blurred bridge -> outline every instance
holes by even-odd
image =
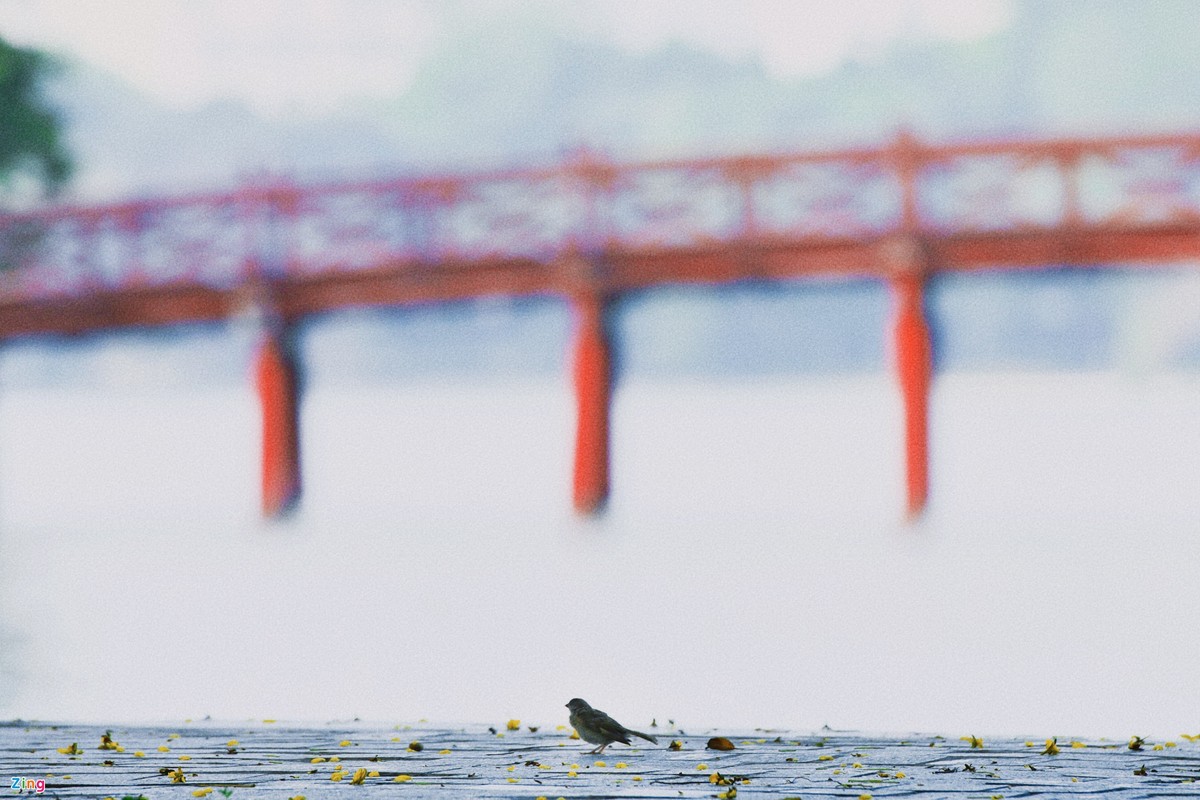
[[[550,168],[309,185],[270,181],[223,193],[86,206],[66,206],[0,216],[0,338],[213,320],[253,311],[264,321],[256,375],[263,408],[263,510],[273,516],[294,507],[300,488],[295,355],[289,343],[288,326],[307,315],[353,306],[442,301],[489,294],[562,296],[573,305],[576,320],[574,377],[578,408],[573,487],[575,508],[586,513],[603,507],[609,487],[610,346],[604,309],[614,295],[664,283],[755,281],[835,274],[879,278],[894,289],[893,352],[905,410],[907,513],[916,516],[927,502],[927,399],[931,373],[931,345],[922,303],[924,280],[939,271],[1163,263],[1200,257],[1200,135],[966,143],[931,146],[903,133],[885,147],[836,151],[617,164],[586,151]]]

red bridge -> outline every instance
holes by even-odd
[[[894,359],[905,408],[907,513],[919,515],[928,497],[927,398],[931,374],[931,344],[922,304],[925,278],[938,271],[1164,263],[1200,257],[1200,135],[926,145],[903,133],[885,148],[618,164],[584,152],[556,167],[304,186],[278,182],[209,195],[47,209],[0,217],[0,337],[215,320],[252,310],[264,321],[256,374],[263,408],[263,510],[272,516],[293,507],[300,488],[295,356],[288,345],[288,326],[306,315],[344,307],[438,301],[488,294],[560,295],[574,306],[576,320],[574,378],[578,406],[573,505],[585,514],[603,507],[609,484],[610,344],[605,322],[606,303],[615,295],[663,283],[785,279],[825,273],[877,277],[894,287]]]

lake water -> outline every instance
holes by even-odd
[[[582,695],[619,718],[671,718],[681,725],[840,727],[872,731],[1114,736],[1192,733],[1200,716],[1200,591],[1200,376],[1193,372],[953,370],[937,377],[932,402],[932,504],[920,524],[904,525],[899,399],[887,372],[718,378],[629,376],[614,397],[613,502],[600,520],[576,520],[569,506],[572,399],[564,377],[310,384],[303,405],[304,500],[295,519],[266,524],[257,517],[257,405],[248,384],[165,388],[155,380],[48,387],[16,382],[0,398],[0,717],[112,722],[216,718],[334,719],[565,722],[565,700]]]

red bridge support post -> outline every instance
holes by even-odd
[[[932,342],[924,311],[923,297],[927,265],[923,249],[915,240],[907,240],[892,250],[893,273],[891,281],[895,303],[893,329],[895,365],[904,408],[904,438],[906,485],[906,517],[911,520],[920,516],[926,506],[928,498],[929,468],[928,401],[932,375]]]
[[[572,301],[575,320],[574,357],[574,385],[577,403],[577,414],[573,482],[573,502],[575,510],[582,514],[593,514],[602,510],[609,495],[611,368],[610,344],[606,324],[606,300],[598,294],[589,293],[575,296]]]
[[[255,376],[262,413],[262,514],[268,518],[280,518],[296,508],[300,493],[299,429],[298,410],[299,388],[296,363],[287,329],[278,324],[267,328],[256,355]]]

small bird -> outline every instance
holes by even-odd
[[[619,742],[630,745],[630,736],[636,736],[656,744],[658,740],[653,736],[626,728],[605,713],[592,707],[584,699],[574,698],[565,705],[570,711],[569,721],[583,740],[599,746],[589,752],[593,754],[601,754],[610,743]]]

